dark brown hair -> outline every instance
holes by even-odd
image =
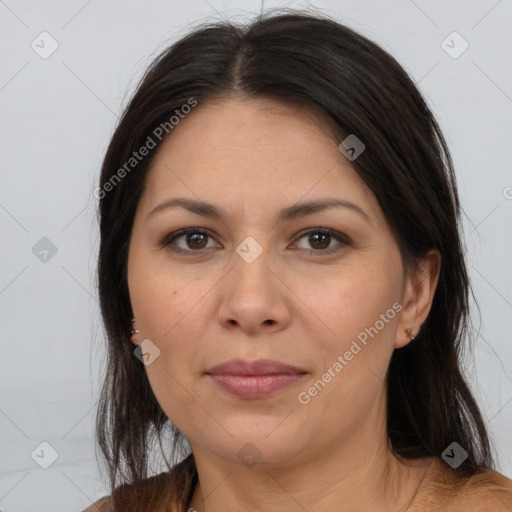
[[[340,141],[354,133],[367,147],[352,165],[376,197],[396,237],[405,269],[412,269],[431,247],[439,250],[443,261],[431,310],[414,342],[394,351],[388,371],[388,434],[394,452],[407,458],[439,456],[454,440],[469,453],[459,470],[469,472],[494,466],[488,435],[479,409],[461,370],[463,350],[471,335],[468,298],[471,290],[461,239],[460,208],[451,156],[437,122],[415,84],[392,56],[362,35],[323,15],[291,11],[262,15],[250,23],[237,25],[226,21],[202,25],[163,51],[146,70],[114,133],[102,165],[99,188],[100,244],[98,268],[99,297],[108,346],[106,369],[97,415],[97,440],[109,476],[115,510],[148,511],[148,494],[169,495],[163,479],[150,479],[150,453],[156,438],[168,469],[175,476],[176,510],[185,510],[198,478],[195,463],[183,435],[173,426],[155,398],[142,363],[135,355],[130,338],[132,312],[127,283],[127,257],[134,216],[156,148],[132,167],[126,166],[133,154],[151,138],[160,146],[154,131],[164,124],[172,132],[168,120],[193,99],[200,109],[203,102],[219,97],[267,98],[312,109],[335,127]],[[128,493],[126,489],[146,485],[156,483],[149,494]],[[170,432],[172,453],[166,455],[160,435]]]

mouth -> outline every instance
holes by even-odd
[[[266,360],[249,361],[241,360],[232,360],[212,368],[205,373],[219,388],[228,393],[239,398],[252,399],[264,398],[272,395],[283,389],[288,387],[303,379],[309,373],[297,367],[285,364],[278,361]]]

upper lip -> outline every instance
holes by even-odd
[[[249,361],[240,359],[234,359],[215,366],[204,373],[211,374],[248,375],[262,375],[285,374],[308,373],[300,368],[276,361],[267,359],[262,359],[253,361]]]

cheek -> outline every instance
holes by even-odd
[[[153,272],[140,273],[132,282],[130,289],[134,310],[137,314],[138,322],[137,326],[141,331],[141,339],[149,339],[158,347],[159,355],[145,370],[151,387],[156,398],[165,413],[178,428],[187,428],[190,414],[198,405],[194,397],[198,395],[195,378],[196,367],[201,351],[199,330],[194,327],[201,296],[200,291],[189,292],[192,283],[179,283],[165,272]]]
[[[304,287],[297,295],[304,297],[304,302],[315,316],[320,319],[328,335],[328,340],[333,341],[340,338],[344,340],[355,337],[380,319],[380,315],[385,313],[399,297],[399,288],[394,285],[388,271],[380,268],[376,265],[371,267],[366,266],[345,268],[336,275],[313,286],[310,280],[304,281]],[[390,323],[386,323],[386,330]]]
[[[315,352],[317,359],[316,373],[307,386],[301,389],[304,393],[302,400],[311,400],[311,417],[323,418],[320,422],[321,428],[338,428],[342,425],[348,429],[352,423],[362,422],[371,409],[378,394],[382,393],[390,358],[393,351],[396,326],[400,307],[398,289],[391,285],[389,278],[386,283],[381,276],[378,282],[374,274],[368,273],[365,277],[352,274],[352,278],[340,281],[340,285],[318,294],[322,322],[329,327],[329,338],[322,338],[324,342],[315,344]],[[331,412],[332,404],[337,404],[338,412]],[[319,336],[312,332],[312,339],[320,340]],[[346,417],[348,411],[351,416],[350,421]]]
[[[344,403],[351,409],[352,401],[370,399],[384,381],[389,361],[393,351],[399,312],[401,305],[398,300],[400,297],[399,280],[395,280],[391,264],[387,269],[376,263],[372,265],[343,269],[338,278],[329,281],[309,292],[308,299],[312,310],[321,318],[322,323],[310,323],[317,326],[315,331],[310,332],[310,338],[318,340],[315,350],[319,358],[318,373],[315,377],[332,383],[327,386],[329,389],[322,400]]]
[[[189,291],[195,289],[195,281],[189,281],[185,283],[178,273],[168,268],[162,268],[142,255],[135,255],[132,262],[134,271],[129,276],[129,285],[130,297],[134,313],[137,318],[137,324],[143,335],[151,339],[158,339],[162,341],[175,325],[179,327],[179,323],[193,306],[193,301],[196,296],[196,303],[200,296],[199,289],[194,294]]]
[[[203,339],[207,324],[211,322],[212,314],[209,310],[208,293],[212,285],[205,282],[198,277],[181,276],[176,271],[172,272],[164,269],[158,270],[154,266],[151,272],[139,273],[132,282],[130,291],[141,339],[149,339],[158,347],[160,354],[153,364],[145,367],[151,382],[154,379],[155,389],[170,387],[169,392],[175,394],[174,384],[180,383],[188,388],[193,386],[196,373],[200,371],[199,365],[203,348]]]

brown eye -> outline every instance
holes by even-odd
[[[202,251],[202,250],[207,249],[208,239],[212,238],[210,234],[203,230],[195,228],[188,228],[168,235],[160,244],[161,247],[168,249],[174,252],[183,253],[189,252],[189,253]],[[177,241],[181,241],[178,245]]]
[[[306,243],[310,246],[308,247],[298,247],[312,252],[325,253],[330,253],[338,251],[344,246],[350,244],[350,240],[347,236],[332,230],[328,229],[315,228],[303,233],[299,240],[308,238]],[[337,239],[338,244],[331,245],[331,243]]]
[[[190,233],[185,235],[185,242],[190,248],[197,249],[201,249],[205,247],[207,240],[207,235],[203,233]]]
[[[308,242],[316,249],[327,249],[330,243],[331,239],[331,235],[324,233],[317,233],[308,235]]]

